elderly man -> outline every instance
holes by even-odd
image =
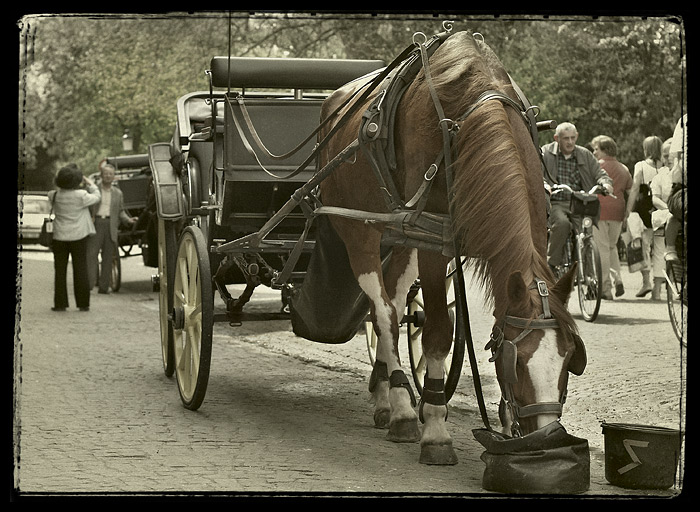
[[[115,179],[115,167],[109,164],[104,164],[101,168],[99,189],[101,194],[101,200],[98,204],[91,207],[96,234],[89,239],[88,246],[88,260],[89,266],[90,288],[98,284],[98,293],[107,294],[109,290],[113,258],[118,255],[118,229],[121,222],[127,225],[133,224],[138,218],[128,216],[123,206],[123,194],[118,187],[113,186]],[[98,280],[98,255],[102,252],[102,262]]]
[[[545,185],[566,184],[576,191],[583,190],[587,192],[597,185],[601,185],[611,194],[613,189],[612,180],[600,166],[594,155],[588,150],[576,144],[578,133],[573,123],[566,122],[557,126],[553,142],[542,147],[543,161],[546,167],[545,178]],[[550,216],[550,234],[548,250],[548,262],[551,267],[555,267],[561,264],[564,248],[571,229],[570,212],[570,206],[571,194],[566,191],[562,191],[552,196]]]

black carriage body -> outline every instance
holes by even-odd
[[[319,127],[321,107],[328,93],[354,79],[383,67],[383,61],[366,61],[321,59],[241,58],[214,57],[211,62],[209,91],[192,92],[181,97],[177,104],[177,124],[171,142],[152,145],[149,149],[158,199],[159,217],[171,221],[186,220],[199,217],[209,244],[213,247],[258,231],[318,169],[315,157],[311,158],[316,142],[315,136],[304,142]],[[268,238],[280,243],[249,250],[262,256],[273,269],[279,270],[304,229],[306,218],[298,208],[284,217]],[[313,244],[312,232],[295,274],[302,274]],[[234,271],[229,277],[228,283],[245,283],[243,273]],[[297,152],[285,158],[275,158],[268,155],[284,155],[301,145]],[[259,148],[254,142],[257,136],[266,149]]]
[[[150,185],[151,173],[147,154],[138,154],[136,155],[125,155],[107,158],[105,162],[114,166],[116,178],[115,184],[119,187],[123,194],[124,207],[130,215],[138,217],[148,205],[149,185]]]

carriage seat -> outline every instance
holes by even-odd
[[[229,57],[213,57],[210,66],[213,87],[222,87],[322,90],[334,90],[349,82],[385,66],[384,62],[379,60],[331,59],[292,58]]]

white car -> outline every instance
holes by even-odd
[[[51,208],[47,195],[32,194],[22,194],[18,195],[18,244],[37,244],[44,219],[49,216]]]

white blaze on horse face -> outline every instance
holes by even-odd
[[[544,335],[540,341],[539,346],[527,363],[528,372],[534,389],[536,402],[560,402],[560,392],[558,388],[559,379],[564,363],[565,357],[559,354],[556,333],[552,330],[545,330]],[[537,427],[541,428],[559,418],[556,414],[543,414],[537,416]]]
[[[393,341],[392,340],[391,329],[392,319],[391,321],[392,305],[385,302],[382,296],[382,289],[377,272],[372,272],[358,276],[358,284],[368,297],[374,306],[376,321],[376,326],[379,331],[377,350],[377,359],[387,363],[389,374],[397,368],[398,362],[397,356],[392,354]]]

